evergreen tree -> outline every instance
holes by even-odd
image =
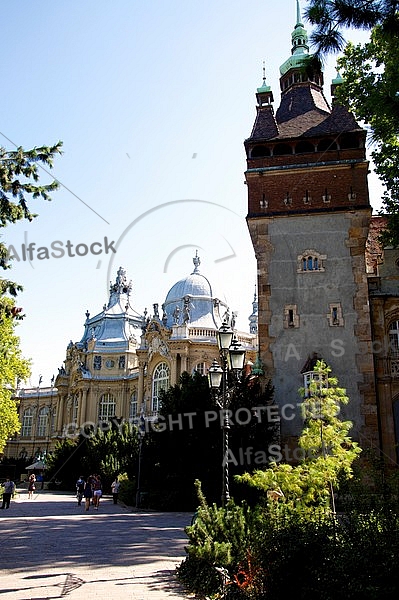
[[[303,454],[303,459],[299,464],[275,463],[265,470],[259,470],[252,474],[247,473],[237,479],[263,492],[271,504],[279,507],[281,513],[301,513],[306,518],[314,518],[334,512],[333,491],[338,488],[339,482],[352,477],[352,464],[361,451],[357,443],[350,438],[349,431],[353,424],[349,421],[342,421],[339,415],[341,405],[347,404],[349,400],[344,389],[339,387],[337,379],[330,376],[331,370],[323,361],[318,361],[314,369],[315,377],[307,390],[301,389],[300,392],[303,397],[303,409],[305,425],[298,442]]]
[[[220,502],[222,491],[223,461],[223,414],[212,397],[206,377],[196,373],[191,376],[187,373],[183,373],[178,384],[162,394],[159,419],[150,429],[143,451],[143,475],[146,481],[145,485],[157,507],[164,508],[195,509],[197,501],[194,486],[194,480],[201,480],[206,496],[213,502]],[[263,388],[258,381],[247,378],[235,390],[230,403],[230,453],[225,459],[229,460],[231,491],[232,495],[241,494],[242,486],[235,486],[233,476],[255,467],[251,460],[258,455],[265,465],[268,460],[268,447],[275,439],[277,422],[271,421],[265,408],[271,404],[273,391],[269,383]]]

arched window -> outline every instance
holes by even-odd
[[[308,141],[300,141],[295,147],[295,152],[296,154],[309,153],[313,153],[315,150],[314,145]]]
[[[276,156],[287,155],[291,155],[292,153],[292,147],[287,144],[278,144],[274,147],[273,151],[273,155]]]
[[[76,424],[78,419],[78,406],[79,404],[77,395],[76,394],[73,398],[72,404],[71,421]]]
[[[324,266],[324,262],[326,259],[326,255],[322,255],[313,249],[309,249],[302,254],[297,257],[297,273],[314,272],[321,272],[325,270]]]
[[[349,133],[342,135],[339,141],[340,148],[343,149],[352,149],[359,148],[359,138],[357,134],[353,133]]]
[[[138,392],[134,391],[131,396],[130,400],[129,409],[129,418],[130,420],[134,420],[137,416],[138,412],[138,408],[137,393]]]
[[[204,362],[200,362],[202,363],[198,363],[193,370],[201,375],[205,375],[206,373],[206,365]]]
[[[318,144],[317,149],[319,152],[336,150],[337,146],[336,142],[332,139],[322,139]]]
[[[24,437],[31,437],[32,435],[33,417],[33,412],[32,408],[29,407],[24,411],[22,421],[21,436]]]
[[[399,357],[399,321],[395,321],[390,324],[389,331],[389,347],[391,356]]]
[[[152,412],[158,412],[159,408],[160,399],[159,397],[162,390],[166,390],[169,386],[169,368],[166,363],[159,363],[155,369],[153,374],[152,389]]]
[[[37,424],[37,436],[40,437],[46,437],[48,433],[49,415],[49,409],[48,407],[44,407],[39,410]]]
[[[254,147],[251,151],[251,153],[250,157],[253,158],[270,156],[270,150],[267,146],[259,145]]]
[[[116,403],[114,398],[112,394],[106,393],[101,396],[99,404],[99,420],[102,420],[106,421],[112,419],[115,415]]]

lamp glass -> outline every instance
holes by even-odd
[[[222,368],[220,366],[215,359],[212,364],[208,372],[208,377],[209,385],[211,389],[218,389],[220,386],[222,378],[223,372]]]
[[[217,333],[217,340],[219,349],[223,351],[223,350],[227,351],[230,347],[232,341],[233,335],[233,330],[224,322]]]
[[[243,346],[235,340],[229,350],[229,355],[231,368],[235,371],[242,371],[244,366],[245,356],[246,352]]]

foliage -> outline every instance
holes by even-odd
[[[85,436],[79,436],[78,440],[65,439],[57,443],[53,452],[46,457],[46,467],[47,465],[46,477],[49,483],[49,490],[55,487],[55,481],[61,481],[60,489],[75,491],[75,485],[79,476],[84,474],[84,462],[86,450],[86,444],[87,440]]]
[[[51,168],[55,154],[60,153],[61,142],[53,146],[36,148],[26,151],[19,147],[16,151],[8,151],[0,146],[0,228],[4,228],[9,224],[24,219],[32,220],[35,215],[31,213],[27,203],[28,198],[35,199],[39,197],[50,200],[49,194],[59,186],[55,179],[47,185],[39,184],[39,169],[43,164]],[[14,320],[22,319],[21,308],[16,307],[14,299],[21,286],[7,279],[0,278],[0,452],[2,452],[8,438],[20,430],[16,401],[12,397],[17,381],[27,379],[30,373],[29,362],[22,358],[19,346],[19,339],[14,333]],[[11,265],[7,258],[7,246],[0,241],[0,268],[9,269]]]
[[[343,32],[345,28],[366,29],[372,29],[379,24],[387,34],[394,34],[399,32],[399,18],[398,14],[399,2],[395,0],[309,0],[305,13],[305,17],[312,25],[316,25],[310,39],[312,44],[316,46],[316,53],[320,55],[325,53],[341,51],[345,45],[345,40]]]
[[[137,428],[126,422],[120,423],[115,419],[110,422],[101,422],[95,430],[87,429],[79,435],[78,439],[67,439],[58,443],[54,451],[47,459],[47,477],[52,482],[57,479],[62,481],[61,489],[74,490],[76,481],[79,475],[88,476],[92,474],[100,475],[104,488],[108,489],[116,475],[123,472],[131,479],[137,471],[138,437]]]
[[[399,518],[387,503],[365,512],[358,510],[360,505],[347,503],[355,462],[361,451],[348,435],[351,423],[339,419],[339,408],[348,402],[348,398],[329,368],[323,361],[318,361],[313,369],[314,377],[307,390],[302,388],[304,428],[298,442],[305,458],[298,464],[273,464],[264,470],[236,477],[240,481],[255,487],[262,493],[255,508],[230,501],[226,508],[208,507],[198,483],[199,507],[195,522],[186,529],[189,541],[187,557],[178,570],[178,577],[190,591],[215,599],[220,598],[260,600],[277,600],[293,596],[297,598],[334,600],[341,597],[357,599],[394,598],[398,591],[399,579],[394,566],[399,556]],[[341,487],[343,515],[337,515],[331,502],[333,496]]]
[[[398,68],[399,50],[399,1],[393,0],[309,0],[305,17],[316,27],[311,37],[312,44],[317,48],[310,62],[319,61],[323,54],[344,50],[345,42],[342,28],[349,27],[370,30],[370,41],[362,45],[347,44],[343,56],[338,62],[344,81],[337,91],[337,98],[352,111],[357,119],[370,127],[373,146],[372,156],[375,166],[375,171],[384,186],[381,214],[387,214],[387,227],[381,238],[382,244],[399,247],[399,183],[398,179],[399,165],[399,72]]]
[[[215,594],[223,590],[226,584],[239,588],[235,580],[243,573],[243,564],[247,564],[248,552],[250,545],[250,535],[249,526],[251,522],[251,509],[244,504],[238,505],[232,500],[222,509],[215,504],[209,506],[203,494],[200,482],[196,481],[195,483],[200,504],[196,513],[194,523],[185,529],[189,539],[189,545],[187,549],[188,556],[177,569],[178,578],[186,585],[187,589],[203,594]]]
[[[223,459],[222,432],[223,416],[211,395],[207,378],[197,373],[191,374],[183,373],[178,384],[162,393],[159,421],[153,424],[145,438],[145,445],[143,449],[142,488],[148,492],[150,505],[155,508],[165,510],[194,510],[196,505],[194,482],[197,479],[201,481],[207,496],[213,502],[221,498],[222,490],[222,467]],[[270,385],[263,389],[257,381],[249,385],[247,379],[239,386],[231,399],[230,408],[232,416],[229,432],[231,454],[227,457],[231,460],[230,469],[232,475],[242,472],[251,466],[239,460],[239,450],[248,447],[261,450],[266,456],[268,446],[274,438],[275,432],[274,424],[269,423],[265,412],[261,419],[251,418],[249,423],[235,419],[237,408],[245,408],[245,414],[251,416],[251,409],[256,406],[264,406],[271,402],[272,392]],[[232,487],[232,494],[239,493],[238,486]]]
[[[13,396],[17,380],[25,380],[29,375],[29,362],[22,358],[21,351],[19,347],[19,339],[14,332],[14,325],[12,317],[3,313],[3,317],[0,321],[0,453],[3,450],[9,437],[20,431],[20,425],[17,408],[17,403]],[[13,303],[11,299],[3,298],[3,306],[10,308]]]
[[[383,212],[390,216],[387,230],[383,235],[383,241],[388,245],[399,246],[399,67],[399,33],[387,35],[380,25],[372,31],[370,41],[363,45],[348,44],[343,57],[339,59],[338,63],[344,77],[344,83],[337,89],[337,98],[355,114],[357,118],[371,127],[374,144],[372,154],[376,172],[385,187],[383,198]]]
[[[136,485],[135,481],[131,481],[126,473],[122,473],[117,477],[120,483],[120,487],[118,495],[119,499],[124,503],[129,506],[135,505],[136,493]]]
[[[41,198],[47,201],[51,199],[50,194],[58,188],[59,184],[57,180],[53,178],[49,184],[40,184],[40,170],[45,171],[45,167],[52,168],[55,155],[61,153],[62,141],[52,146],[43,146],[27,150],[20,147],[13,151],[9,151],[0,146],[0,228],[4,228],[9,224],[25,219],[32,221],[37,215],[31,212],[27,202]],[[4,295],[8,294],[13,297],[22,289],[20,285],[8,280],[0,278],[0,321],[4,315],[21,318],[13,303],[5,302]],[[5,269],[12,268],[7,256],[7,246],[0,241],[0,268]]]
[[[321,515],[328,515],[334,508],[331,503],[333,496],[333,488],[337,488],[343,476],[347,478],[352,477],[352,465],[360,450],[356,442],[352,441],[348,434],[352,424],[348,421],[341,421],[338,416],[341,405],[349,402],[344,389],[338,387],[337,379],[329,376],[331,369],[322,361],[318,361],[314,368],[315,376],[309,387],[309,396],[305,395],[305,389],[299,390],[304,397],[303,406],[305,425],[298,442],[299,447],[303,450],[303,460],[298,464],[273,463],[268,469],[256,471],[252,474],[247,473],[237,479],[264,492],[272,504],[278,499],[276,506],[279,513],[284,514],[300,511],[312,518],[319,519]]]

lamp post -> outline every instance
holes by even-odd
[[[230,498],[229,487],[229,463],[228,459],[229,447],[229,430],[230,428],[228,408],[231,400],[231,395],[240,379],[243,370],[245,358],[245,350],[234,337],[234,333],[227,323],[223,323],[217,333],[217,340],[221,365],[220,366],[215,358],[208,372],[208,379],[210,388],[214,399],[217,405],[222,411],[223,454],[222,469],[223,476],[222,483],[222,506],[226,506]]]
[[[135,508],[140,508],[140,499],[141,491],[140,487],[141,483],[141,474],[142,452],[142,448],[143,442],[145,435],[145,421],[144,416],[145,415],[141,414],[139,428],[138,426],[139,444],[138,464],[137,479],[136,502]]]

